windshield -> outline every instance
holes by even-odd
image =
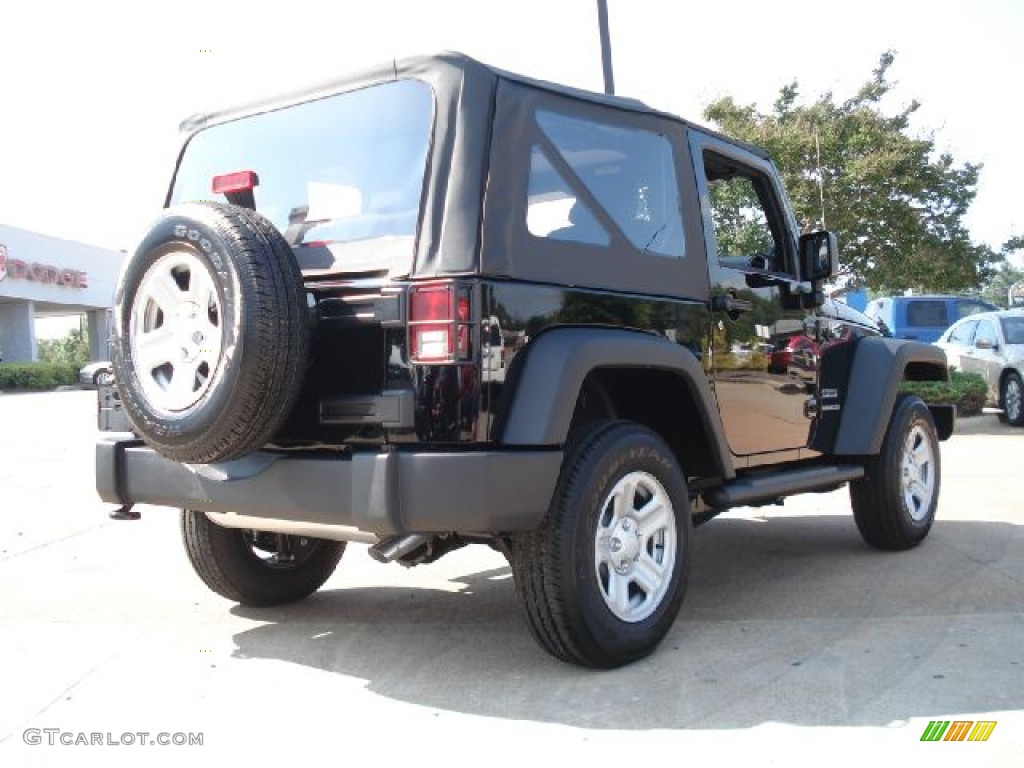
[[[433,101],[430,86],[414,79],[382,84],[235,120],[202,130],[188,141],[173,187],[171,203],[225,198],[211,194],[213,177],[245,170],[256,172],[259,182],[254,191],[256,209],[273,223],[293,246],[332,246],[333,258],[316,266],[346,269],[387,268],[398,254],[410,261],[416,230],[432,121]],[[304,261],[299,247],[300,265]]]

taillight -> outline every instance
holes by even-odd
[[[449,363],[471,359],[470,329],[471,308],[468,289],[457,286],[452,283],[433,283],[414,287],[410,290],[409,316],[410,355],[413,362],[426,363]]]

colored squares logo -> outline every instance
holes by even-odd
[[[930,721],[921,737],[920,741],[988,741],[998,721]]]

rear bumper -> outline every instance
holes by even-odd
[[[168,460],[127,434],[102,435],[96,445],[96,486],[102,500],[115,504],[142,503],[328,526],[346,526],[379,535],[420,532],[494,533],[535,529],[547,511],[557,479],[563,453],[557,450],[497,450],[474,452],[362,452],[343,456],[322,454],[310,455],[258,452],[237,461],[206,465],[188,465]]]

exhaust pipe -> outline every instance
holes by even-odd
[[[419,548],[426,545],[430,541],[431,537],[425,534],[416,533],[400,536],[396,536],[387,538],[370,547],[368,551],[371,557],[380,563],[388,563],[402,558]]]

